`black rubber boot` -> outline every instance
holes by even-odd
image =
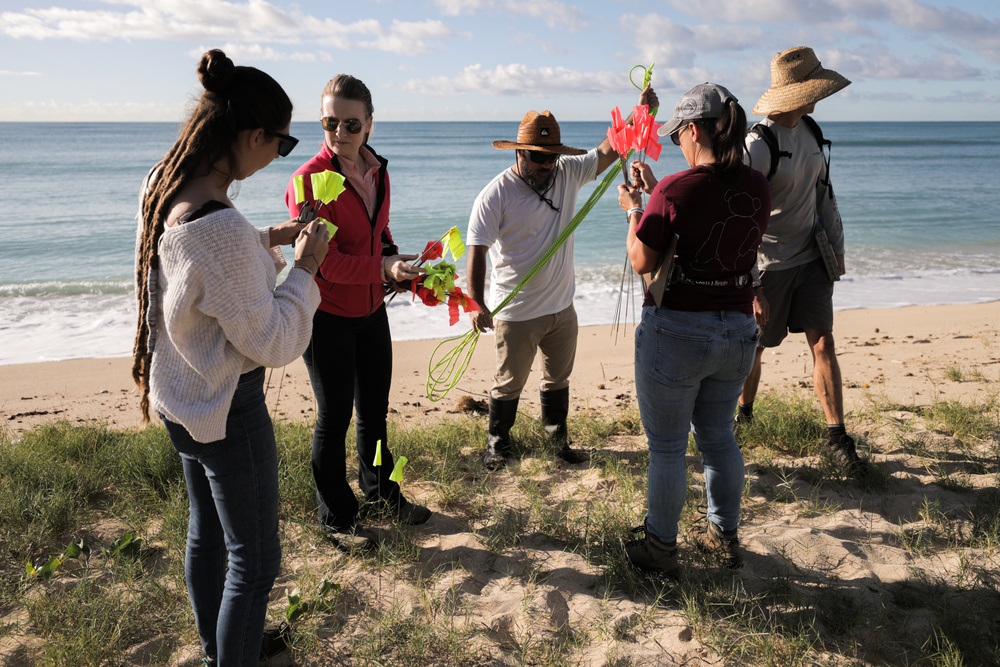
[[[588,453],[570,448],[568,440],[568,433],[566,424],[569,410],[569,387],[560,390],[540,391],[541,422],[549,438],[558,448],[557,456],[568,463],[575,464],[587,462],[590,458]]]
[[[489,470],[497,470],[505,466],[511,449],[510,440],[510,431],[515,423],[519,399],[505,400],[499,400],[491,397],[489,403],[489,434],[486,451],[483,460],[485,467]]]

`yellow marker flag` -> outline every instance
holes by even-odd
[[[311,182],[314,198],[319,200],[326,204],[336,200],[345,189],[344,183],[345,179],[344,175],[329,170],[311,174]]]
[[[457,260],[465,254],[466,249],[459,232],[457,228],[453,226],[448,232],[446,236],[446,242],[453,258]]]
[[[301,203],[305,201],[304,184],[304,178],[302,175],[298,175],[293,178],[293,185],[296,199],[296,203]]]
[[[389,478],[392,481],[396,482],[397,484],[402,482],[403,474],[403,469],[409,460],[404,456],[400,456],[396,461],[394,468]]]
[[[379,439],[376,444],[376,451],[373,463],[373,466],[377,467],[382,465],[382,461],[381,440]]]
[[[326,226],[330,239],[332,239],[336,233],[338,229],[338,227],[329,221],[321,217],[317,219],[322,222]]]

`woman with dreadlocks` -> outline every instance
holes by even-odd
[[[281,87],[268,75],[252,67],[238,67],[220,50],[204,53],[197,70],[205,90],[173,146],[151,172],[143,188],[137,243],[138,322],[132,373],[140,392],[144,424],[153,410],[160,416],[182,461],[191,508],[185,564],[187,587],[208,665],[258,665],[268,598],[280,565],[277,457],[273,427],[264,401],[263,366],[283,366],[302,354],[310,340],[312,317],[321,299],[313,278],[328,249],[328,234],[323,223],[291,221],[257,230],[234,208],[227,193],[233,181],[245,179],[294,147],[297,141],[288,135],[293,105]],[[282,284],[276,287],[276,276],[285,264],[278,245],[294,244],[295,264]]]

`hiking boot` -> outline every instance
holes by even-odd
[[[669,543],[664,542],[648,532],[644,525],[629,530],[630,534],[637,535],[642,532],[643,537],[627,541],[623,544],[626,556],[631,564],[642,571],[659,574],[677,580],[680,576],[680,566],[678,561],[676,541]]]
[[[570,464],[575,464],[586,463],[590,461],[590,455],[587,451],[571,448],[567,443],[557,452],[556,456],[562,460]]]
[[[869,467],[869,463],[857,454],[855,442],[847,433],[839,436],[830,438],[826,444],[826,451],[829,458],[835,463],[843,467],[845,471],[851,474],[861,474],[868,471]]]
[[[259,657],[259,667],[286,667],[292,664],[292,657],[290,647],[291,628],[285,621],[276,627],[265,629],[263,634]],[[215,657],[207,656],[202,658],[202,667],[216,667],[217,661]]]
[[[368,552],[376,550],[381,540],[381,535],[376,531],[357,524],[352,528],[344,530],[327,528],[327,537],[338,549],[346,553],[359,552]]]
[[[431,510],[424,506],[416,504],[406,500],[402,500],[396,511],[396,518],[399,523],[406,525],[420,525],[426,523],[432,515]]]
[[[265,629],[260,650],[259,667],[286,667],[292,664],[292,656],[290,648],[291,629],[287,622],[283,622],[276,627]]]
[[[736,530],[729,532],[724,531],[712,521],[706,521],[707,528],[703,533],[694,526],[689,538],[697,548],[705,552],[715,555],[721,564],[726,568],[737,569],[743,567],[743,561],[739,546],[738,534]]]

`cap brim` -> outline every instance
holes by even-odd
[[[662,125],[658,130],[657,134],[662,137],[669,136],[673,134],[680,129],[685,122],[685,120],[672,117],[672,118]]]
[[[492,142],[493,147],[500,150],[526,150],[563,155],[582,155],[587,153],[587,150],[568,146],[560,145],[555,146],[549,145],[534,145],[502,140],[496,140]]]

